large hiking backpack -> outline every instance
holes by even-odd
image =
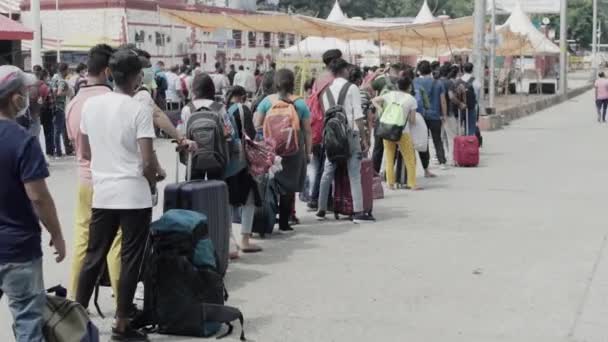
[[[299,151],[299,138],[300,122],[298,114],[295,107],[294,102],[297,98],[293,97],[286,99],[281,99],[277,96],[271,96],[270,99],[272,104],[270,109],[267,113],[264,120],[263,130],[264,138],[274,144],[276,154],[282,157],[294,155]]]
[[[306,102],[311,114],[312,145],[317,145],[322,144],[323,140],[324,116],[324,112],[321,97],[326,88],[330,85],[334,78],[330,78],[323,84],[317,86],[316,82],[312,94],[306,101]]]
[[[328,87],[325,92],[327,96],[330,108],[325,113],[324,127],[323,134],[323,143],[327,158],[332,163],[349,160],[351,154],[350,141],[351,130],[348,124],[348,120],[344,105],[347,94],[352,83],[347,83],[342,88],[337,103],[331,91]]]
[[[219,334],[222,324],[228,325],[228,331],[217,338],[221,338],[230,335],[233,329],[231,322],[238,320],[243,326],[243,314],[236,308],[223,305],[228,296],[223,280],[223,275],[218,270],[218,259],[211,241],[208,236],[207,217],[203,214],[194,211],[174,209],[168,211],[158,220],[151,224],[151,241],[146,253],[146,263],[144,275],[144,310],[131,324],[137,328],[146,327],[151,328],[161,334],[197,337],[209,337]],[[239,339],[245,340],[243,330]]]
[[[403,101],[398,101],[396,92],[392,92],[388,94],[389,96],[389,100],[380,117],[379,122],[377,136],[383,139],[396,142],[400,140],[404,128],[405,128],[407,115],[403,111]]]
[[[224,132],[224,127],[221,121],[220,112],[223,107],[221,103],[214,103],[208,108],[204,107],[198,109],[190,102],[189,107],[192,114],[189,118],[186,124],[186,131],[187,138],[196,142],[198,146],[198,150],[192,154],[192,169],[202,172],[206,172],[223,173],[229,160],[229,154]]]

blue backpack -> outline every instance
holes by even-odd
[[[213,245],[208,235],[207,216],[201,213],[187,210],[174,209],[168,211],[158,220],[151,224],[151,244],[146,254],[144,278],[144,309],[141,315],[134,320],[132,325],[137,328],[148,328],[161,334],[197,337],[209,337],[219,334],[223,323],[228,326],[227,332],[217,337],[221,338],[230,335],[233,329],[232,322],[238,319],[243,326],[243,315],[239,309],[223,305],[228,296],[223,280],[223,275],[218,270],[218,259]],[[245,340],[244,332],[241,331],[241,340]]]

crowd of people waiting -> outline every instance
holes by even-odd
[[[416,156],[411,137],[405,129],[397,142],[374,137],[380,115],[389,104],[399,103],[410,125],[416,125],[416,113],[421,113],[432,137],[438,162],[444,169],[450,165],[451,141],[462,125],[466,135],[477,135],[476,97],[479,93],[480,85],[472,76],[473,64],[458,65],[421,62],[415,67],[402,64],[361,69],[347,62],[339,50],[329,50],[322,56],[326,68],[317,78],[306,81],[304,97],[297,97],[294,72],[271,65],[265,72],[231,68],[227,76],[219,63],[211,74],[188,62],[165,70],[162,61],[152,65],[149,53],[130,45],[115,49],[106,45],[97,45],[90,50],[87,66],[79,66],[73,83],[67,64],[60,64],[54,76],[37,66],[30,75],[13,66],[0,66],[0,163],[6,166],[0,169],[0,278],[0,290],[8,297],[14,320],[17,341],[42,341],[42,310],[45,298],[42,274],[41,224],[49,231],[58,263],[65,258],[66,248],[53,200],[44,181],[49,175],[47,160],[39,143],[40,125],[44,128],[46,155],[54,157],[76,153],[79,171],[69,296],[87,308],[105,260],[108,267],[117,307],[112,339],[118,341],[146,341],[146,334],[129,325],[136,309],[133,302],[152,215],[156,185],[166,174],[152,145],[159,131],[175,140],[181,151],[194,152],[203,147],[195,137],[189,136],[187,124],[191,115],[203,107],[215,112],[223,126],[225,145],[240,145],[244,139],[262,140],[276,133],[268,123],[277,107],[293,111],[293,124],[297,129],[295,149],[282,157],[280,170],[273,176],[279,191],[278,227],[283,232],[291,231],[298,220],[295,214],[295,194],[307,193],[309,209],[315,211],[317,220],[325,220],[330,204],[331,188],[338,167],[345,167],[349,177],[353,206],[352,222],[362,223],[376,220],[363,207],[361,164],[371,150],[375,173],[385,171],[388,187],[396,188],[395,156],[398,149],[402,157],[406,175],[402,181],[407,189],[420,190],[416,182]],[[192,179],[218,179],[227,182],[231,207],[240,209],[241,237],[237,243],[242,253],[261,252],[261,248],[251,242],[254,212],[263,202],[256,179],[251,173],[245,156],[233,154],[221,172],[192,166]],[[324,119],[311,104],[317,103],[322,115],[332,108],[344,114],[347,152],[342,164],[324,145]],[[435,177],[430,168],[431,155],[428,149],[418,153],[427,178]]]

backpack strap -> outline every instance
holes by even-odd
[[[345,102],[346,98],[347,95],[350,88],[353,84],[349,82],[347,82],[342,88],[339,95],[338,101],[338,105],[343,106]]]
[[[325,93],[327,96],[328,102],[329,104],[329,108],[332,108],[336,106],[336,102],[334,97],[331,91],[330,87],[327,87],[325,91]]]
[[[228,331],[224,334],[217,337],[217,339],[220,339],[230,335],[233,330],[233,325],[230,323],[238,319],[241,325],[241,330],[240,341],[246,341],[244,330],[244,319],[242,313],[239,309],[232,307],[224,305],[220,305],[207,303],[202,303],[201,306],[202,316],[204,321],[210,321],[222,323],[226,324],[228,327]]]

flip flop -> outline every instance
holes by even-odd
[[[253,247],[244,248],[240,249],[241,252],[246,254],[262,252],[263,250],[261,247],[257,246],[251,246]]]

